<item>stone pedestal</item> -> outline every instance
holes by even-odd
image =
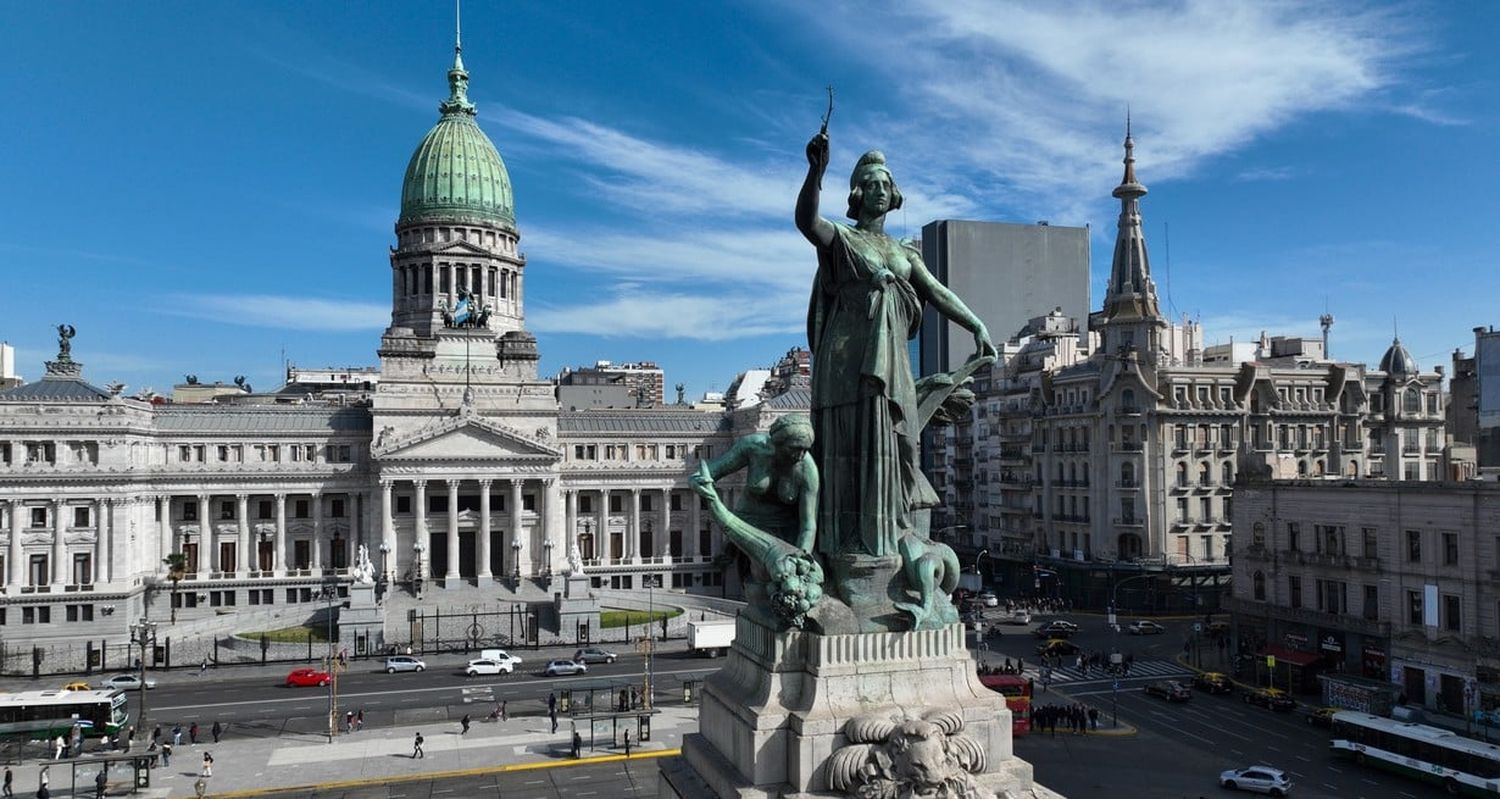
[[[1011,746],[1011,715],[1002,696],[979,684],[974,660],[965,647],[962,625],[954,624],[939,630],[826,635],[794,630],[779,633],[741,614],[732,650],[723,668],[704,682],[698,732],[685,738],[682,758],[663,763],[660,796],[729,799],[808,799],[844,795],[830,788],[829,759],[848,743],[844,726],[852,719],[878,713],[893,718],[918,718],[935,711],[950,710],[962,717],[963,732],[984,752],[984,770],[973,778],[981,790],[974,799],[1055,795],[1033,785],[1030,765],[1014,757]]]
[[[600,633],[600,607],[597,595],[592,588],[590,578],[581,573],[572,573],[562,576],[563,590],[553,592],[553,604],[558,626],[557,636],[562,640],[572,640],[583,625],[587,625],[590,640],[596,640]],[[555,586],[558,580],[549,581]]]
[[[373,583],[354,582],[349,587],[348,606],[339,608],[337,620],[340,648],[355,656],[378,652],[384,647],[384,617],[374,595],[376,587]]]

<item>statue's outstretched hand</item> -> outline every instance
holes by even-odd
[[[711,502],[719,501],[713,478],[705,463],[700,463],[699,469],[690,479],[690,484],[695,492]]]
[[[806,154],[810,167],[820,176],[825,172],[829,162],[830,154],[829,139],[826,133],[820,132],[812,137],[806,146]]]
[[[992,357],[998,357],[997,351],[989,336],[987,329],[981,322],[974,332],[975,352],[977,357],[989,356]]]

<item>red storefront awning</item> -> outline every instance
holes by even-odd
[[[1322,661],[1322,656],[1315,653],[1299,651],[1277,646],[1265,647],[1259,654],[1259,657],[1274,656],[1279,664],[1285,662],[1296,666],[1303,667]]]

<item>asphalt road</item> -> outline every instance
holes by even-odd
[[[1038,693],[1034,700],[1040,705],[1081,701],[1100,708],[1104,725],[1117,705],[1120,719],[1140,730],[1132,737],[1072,736],[1060,731],[1056,738],[1034,734],[1016,741],[1016,753],[1033,764],[1038,781],[1068,796],[1124,795],[1169,799],[1238,795],[1217,786],[1217,774],[1226,769],[1263,763],[1292,773],[1295,796],[1337,799],[1423,799],[1445,795],[1440,789],[1332,758],[1328,753],[1328,730],[1308,725],[1302,710],[1279,713],[1243,702],[1240,693],[1214,696],[1197,690],[1187,703],[1171,703],[1141,691],[1147,684],[1185,671],[1172,660],[1191,643],[1191,621],[1166,621],[1167,632],[1147,637],[1110,632],[1102,617],[1065,614],[1038,618],[1028,628],[1005,626],[1003,638],[990,640],[991,652],[982,655],[991,661],[1022,657],[1033,670],[1038,662],[1033,649],[1041,641],[1030,633],[1040,622],[1062,617],[1082,626],[1072,640],[1088,651],[1133,653],[1136,661],[1131,676],[1118,679],[1095,672],[1085,677],[1072,668],[1058,669],[1052,691]],[[1201,653],[1205,667],[1220,666],[1217,648],[1205,645]],[[1120,617],[1122,628],[1133,618]]]
[[[467,713],[478,723],[502,700],[511,716],[543,714],[549,692],[570,689],[576,702],[583,702],[591,687],[601,710],[622,687],[642,685],[644,656],[622,652],[614,664],[590,664],[587,674],[549,679],[541,673],[547,657],[523,651],[523,664],[511,675],[466,677],[462,670],[467,658],[452,656],[425,658],[429,668],[422,672],[384,673],[379,660],[357,661],[337,681],[338,710],[364,710],[366,726],[385,726],[401,724],[455,721]],[[148,692],[148,723],[169,729],[172,724],[198,722],[204,736],[217,720],[233,735],[266,736],[290,733],[315,733],[327,730],[328,688],[285,686],[285,675],[295,664],[282,669],[260,668],[229,678],[211,673],[203,678],[179,675]],[[700,680],[717,669],[722,662],[675,652],[657,654],[653,659],[654,686],[658,704],[681,702],[683,680]],[[133,691],[129,697],[132,716],[138,711],[140,697]]]
[[[389,784],[344,788],[291,791],[264,795],[270,799],[501,799],[651,799],[656,796],[658,763],[656,759],[641,760],[445,779],[405,781]]]

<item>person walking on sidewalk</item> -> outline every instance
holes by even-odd
[[[630,757],[631,747],[631,741],[630,732],[627,728],[624,733],[624,748],[626,757]]]
[[[102,767],[95,777],[95,799],[104,799],[108,783],[108,779],[106,769]]]
[[[7,797],[14,797],[13,786],[14,775],[10,766],[6,765],[4,769],[3,778],[3,786],[0,786],[0,796]]]
[[[212,777],[212,771],[214,760],[210,752],[204,751],[202,759],[201,777]]]
[[[161,747],[161,758],[163,767],[169,767],[170,763],[170,757],[172,752],[173,746],[171,743],[164,743]]]
[[[364,718],[364,710],[361,708],[357,713],[355,717],[355,730],[362,730]]]
[[[412,756],[413,759],[421,758],[425,758],[425,753],[423,749],[424,739],[421,733],[417,731],[414,741],[414,748]]]
[[[195,746],[198,742],[199,726],[196,721],[191,723],[188,733],[191,745]]]
[[[502,699],[499,709],[499,717],[502,722],[508,722],[508,714],[507,701]]]
[[[215,744],[219,743],[223,731],[223,727],[220,722],[216,720],[212,725],[211,732],[212,737]]]
[[[461,728],[460,735],[466,735],[470,729],[471,719],[471,715],[466,713],[460,720]]]
[[[172,740],[171,742],[173,746],[181,746],[183,731],[180,723],[174,725],[172,729]]]

